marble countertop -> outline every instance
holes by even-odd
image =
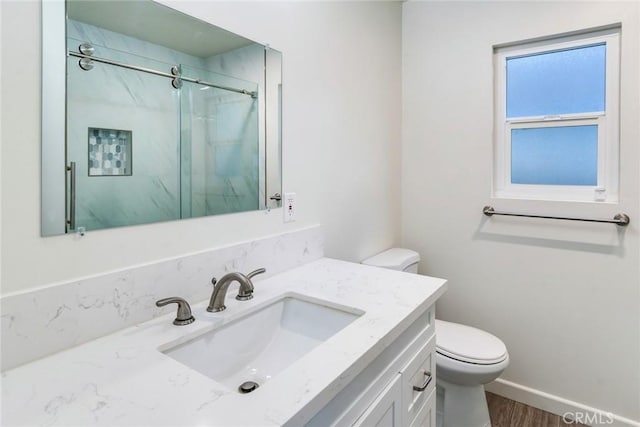
[[[196,426],[200,425],[243,426],[302,425],[322,408],[415,320],[445,292],[445,280],[387,270],[327,258],[323,258],[262,280],[256,276],[254,298],[249,301],[235,301],[231,288],[227,297],[227,310],[214,314],[206,312],[207,300],[191,306],[197,322],[181,327],[173,325],[174,312],[2,373],[2,425],[129,426]],[[363,315],[268,381],[253,393],[242,395],[161,353],[158,349],[186,336],[194,337],[235,319],[290,292],[304,295],[364,311]]]

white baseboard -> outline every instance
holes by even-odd
[[[568,423],[570,419],[593,426],[632,427],[640,427],[640,422],[616,415],[609,412],[572,401],[547,393],[505,380],[499,379],[484,386],[487,392],[488,391],[531,406],[553,413],[565,418]]]

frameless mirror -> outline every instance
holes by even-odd
[[[149,0],[118,1],[100,0],[43,1],[42,217],[42,236],[270,208],[280,206],[281,178],[281,54],[265,46]]]

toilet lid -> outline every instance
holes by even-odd
[[[479,329],[468,326],[440,320],[436,320],[436,344],[437,352],[445,356],[461,361],[470,363],[487,365],[501,362],[506,358],[507,354],[506,346],[500,339],[489,333]]]

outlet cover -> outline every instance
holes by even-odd
[[[284,217],[284,222],[292,222],[296,220],[296,201],[295,203],[296,197],[296,193],[284,193],[283,213]]]

